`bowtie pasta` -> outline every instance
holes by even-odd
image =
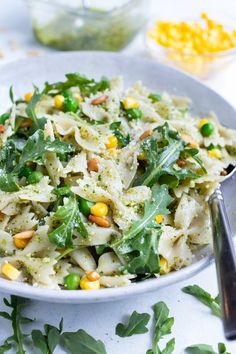
[[[95,290],[101,288],[124,286],[151,277],[159,277],[188,265],[193,261],[195,250],[211,242],[211,229],[208,205],[208,198],[227,173],[228,166],[235,164],[236,146],[236,132],[221,126],[214,113],[207,113],[205,117],[194,117],[189,110],[190,102],[187,98],[171,96],[167,93],[154,93],[139,82],[124,90],[122,78],[118,77],[109,80],[104,77],[99,82],[76,73],[66,75],[66,81],[52,84],[46,82],[42,90],[35,88],[34,92],[26,93],[24,99],[15,100],[11,91],[12,107],[0,117],[0,276],[11,281],[23,282],[39,287],[74,290]]]

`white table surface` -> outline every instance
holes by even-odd
[[[112,303],[81,305],[67,305],[55,304],[33,301],[25,308],[28,316],[37,319],[35,326],[41,327],[45,322],[57,325],[62,317],[64,317],[65,329],[69,331],[81,328],[86,330],[93,336],[102,340],[106,345],[108,354],[145,354],[151,343],[151,338],[149,334],[139,335],[126,339],[118,338],[114,333],[116,324],[126,318],[125,316],[135,310],[139,312],[151,312],[151,306],[162,299],[169,306],[171,314],[175,317],[175,323],[172,335],[176,338],[176,345],[175,354],[181,354],[186,346],[198,343],[205,343],[214,345],[216,350],[218,342],[223,341],[227,344],[227,348],[232,354],[236,354],[236,342],[227,342],[224,338],[221,322],[218,318],[211,315],[209,310],[193,298],[181,292],[182,287],[191,284],[198,284],[213,294],[217,295],[217,287],[215,269],[213,264],[204,271],[190,279],[156,292],[138,296],[138,297]],[[25,3],[19,0],[0,0],[0,58],[0,65],[13,60],[34,55],[40,55],[49,50],[35,42],[32,34]],[[202,10],[208,10],[221,11],[222,7],[224,12],[236,15],[236,0],[226,1],[206,0],[164,0],[153,1],[153,14],[164,18],[177,17],[183,14],[198,14]],[[236,62],[231,67],[207,83],[209,85],[228,99],[231,103],[236,105],[235,88]],[[123,52],[142,56],[146,55],[144,49],[141,35]],[[0,319],[0,344],[11,332],[10,324],[6,320]],[[0,310],[3,310],[2,299],[4,295],[0,293]],[[56,353],[63,353],[59,348]],[[36,349],[32,353],[37,353]]]

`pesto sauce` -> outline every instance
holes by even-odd
[[[95,16],[91,14],[96,11],[94,9],[89,16],[81,18],[72,14],[64,12],[56,16],[52,21],[47,23],[44,27],[39,26],[36,22],[33,22],[33,28],[36,38],[45,45],[62,50],[97,50],[116,51],[121,49],[127,45],[132,39],[145,22],[145,18],[138,18],[129,14],[125,14],[122,16],[117,16],[108,15],[107,17],[103,16]]]

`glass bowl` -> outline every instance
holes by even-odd
[[[208,79],[219,73],[230,65],[236,57],[236,47],[229,50],[215,52],[213,53],[196,54],[188,53],[181,53],[174,49],[167,48],[159,44],[153,39],[149,37],[147,33],[150,28],[153,28],[154,22],[152,22],[152,25],[149,25],[145,32],[145,44],[148,51],[151,55],[159,61],[167,65],[172,66],[182,71],[186,72],[203,80]],[[188,20],[184,22],[193,21],[188,19]]]
[[[145,24],[148,18],[148,7],[145,0],[122,0],[98,1],[85,1],[45,0],[27,0],[29,8],[33,31],[37,39],[45,45],[61,50],[94,50],[117,51],[125,47]]]

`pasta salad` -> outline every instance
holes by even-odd
[[[190,99],[151,91],[139,82],[125,90],[121,76],[109,80],[103,76],[99,82],[77,73],[69,73],[63,82],[50,83],[46,82],[42,90],[35,87],[34,92],[28,92],[23,99],[15,100],[11,88],[10,93],[12,107],[0,117],[0,277],[41,287],[56,289],[85,290],[123,286],[152,277],[159,277],[188,265],[194,260],[194,251],[211,242],[211,227],[208,206],[208,198],[227,173],[226,167],[236,162],[236,131],[223,127],[212,112],[203,117],[195,117],[190,111]]]

